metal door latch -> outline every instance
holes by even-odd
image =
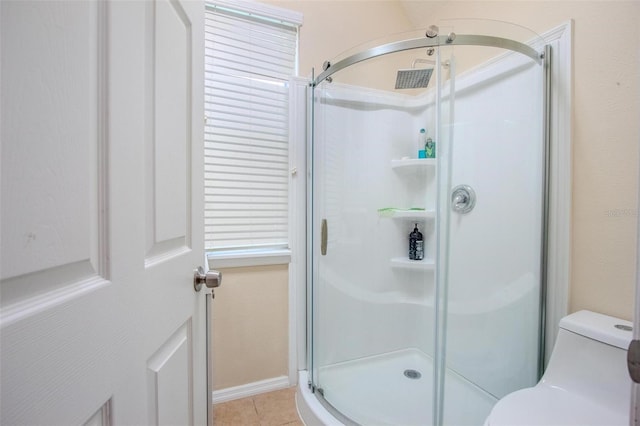
[[[216,297],[215,296],[213,289],[219,287],[222,282],[222,273],[216,270],[210,270],[205,273],[205,272],[202,266],[199,266],[194,272],[194,278],[193,282],[194,290],[198,293],[201,289],[203,284],[208,288],[212,289],[212,298]]]

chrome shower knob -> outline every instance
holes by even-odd
[[[463,214],[469,213],[474,208],[476,201],[476,195],[474,190],[468,185],[457,185],[453,190],[451,196],[451,202],[452,210],[458,213]]]

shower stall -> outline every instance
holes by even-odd
[[[310,90],[310,135],[308,147],[309,190],[308,205],[307,370],[302,384],[328,417],[344,424],[381,425],[481,425],[495,402],[507,393],[536,384],[542,369],[545,277],[547,185],[547,133],[548,49],[538,35],[519,26],[493,21],[449,20],[429,28],[358,47],[325,64],[323,72],[314,77]],[[421,244],[410,240],[409,235],[416,227],[422,235]]]

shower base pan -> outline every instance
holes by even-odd
[[[417,349],[409,349],[327,366],[319,370],[323,393],[327,401],[342,414],[361,425],[432,425],[433,363],[431,358]],[[445,402],[444,425],[481,425],[497,400],[492,396],[448,368],[445,374]],[[296,399],[300,415],[307,426],[345,424],[334,417],[318,400],[308,388],[307,371],[301,371]]]

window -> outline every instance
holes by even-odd
[[[205,248],[209,251],[227,251],[253,249],[277,249],[288,248],[289,174],[289,90],[288,86],[289,78],[297,73],[298,26],[301,21],[297,14],[257,3],[235,1],[207,3],[205,14]]]

